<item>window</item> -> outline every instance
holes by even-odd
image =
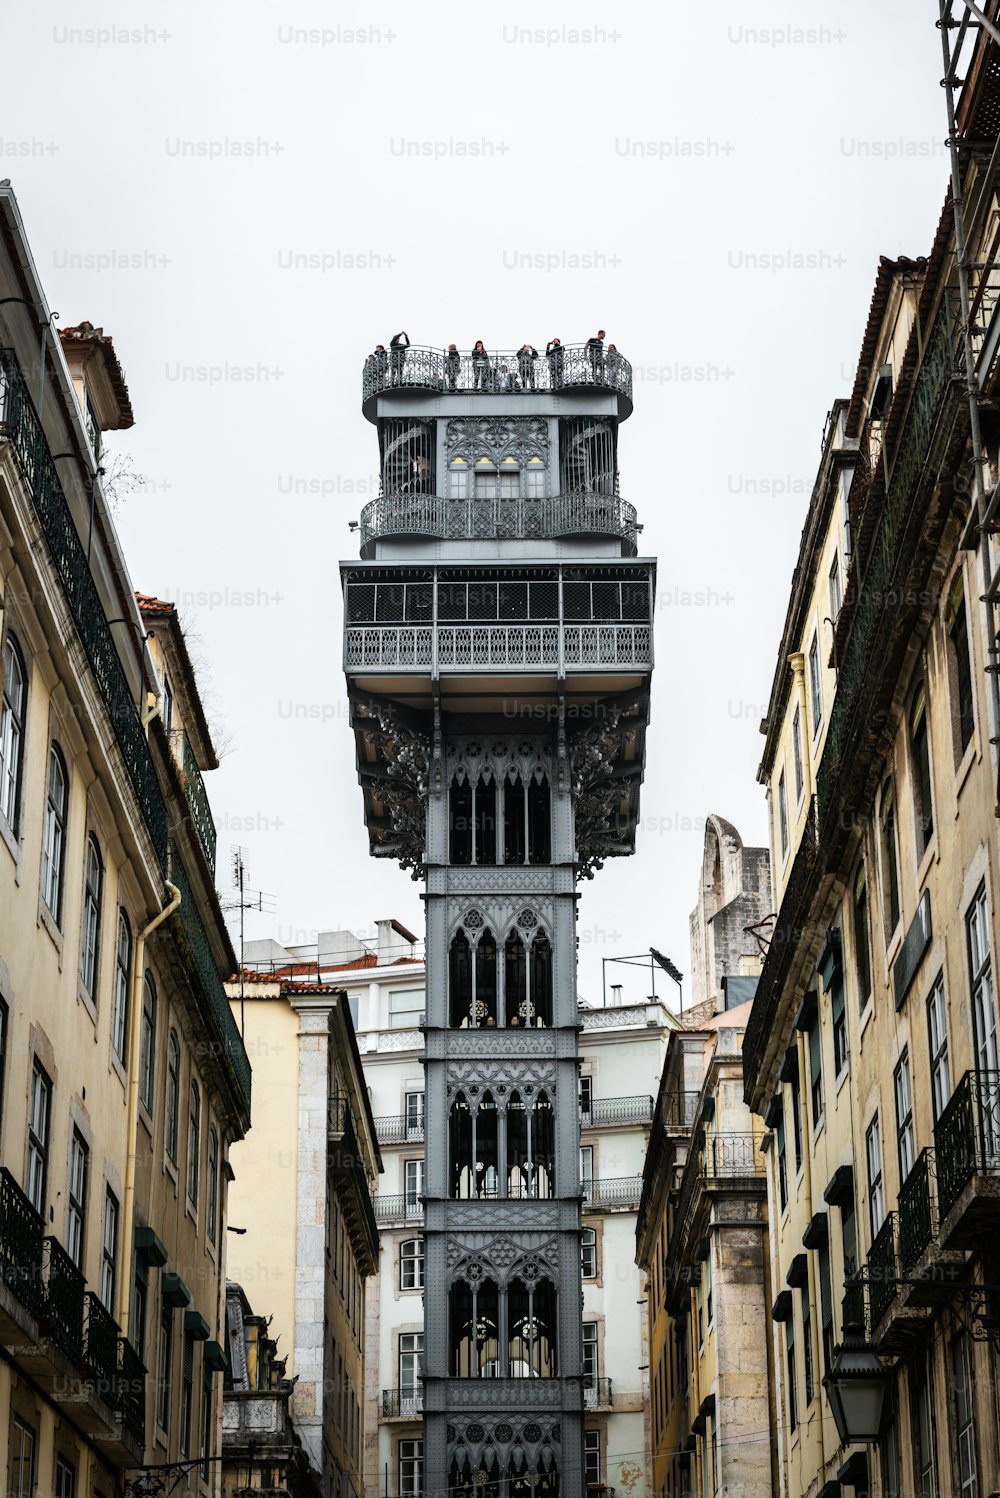
[[[897,1143],[900,1175],[899,1179],[901,1184],[906,1180],[915,1160],[915,1143],[910,1066],[908,1048],[905,1047],[894,1073],[894,1087],[897,1129]]]
[[[165,732],[169,733],[172,729],[173,707],[173,695],[168,677],[164,673],[161,692],[160,713],[161,719]]]
[[[78,1268],[83,1269],[83,1258],[87,1192],[89,1168],[89,1147],[78,1129],[74,1128],[71,1140],[68,1189],[67,1230],[67,1251]]]
[[[210,1125],[208,1133],[207,1170],[206,1235],[209,1242],[215,1244],[217,1237],[219,1206],[219,1141],[217,1129],[214,1125]]]
[[[967,942],[977,1070],[981,1073],[995,1073],[998,1069],[997,1023],[993,991],[988,907],[984,882],[980,887],[966,915]],[[987,1108],[986,1113],[991,1116],[992,1110]]]
[[[103,885],[103,864],[95,836],[91,834],[87,840],[86,875],[81,935],[80,976],[84,990],[96,1003]]]
[[[18,832],[22,749],[24,736],[26,699],[26,675],[20,651],[13,637],[8,635],[4,651],[4,672],[2,698],[0,709],[0,812],[13,834]]]
[[[168,1043],[168,1066],[166,1100],[166,1148],[171,1161],[176,1164],[178,1151],[180,1076],[180,1047],[176,1032],[171,1028]]]
[[[913,807],[918,860],[923,855],[933,834],[934,829],[925,687],[921,684],[916,693],[910,719],[910,742]]]
[[[44,903],[58,926],[61,919],[61,903],[68,792],[68,779],[61,753],[54,743],[50,749],[46,807],[44,816],[41,871],[41,892]]]
[[[165,1431],[169,1430],[171,1393],[173,1323],[171,1308],[164,1303],[161,1308],[160,1327],[157,1354],[157,1419],[159,1424]]]
[[[812,1125],[814,1130],[819,1127],[824,1115],[824,1097],[822,1063],[822,1033],[818,1015],[813,1020],[808,1032],[808,1044],[810,1068],[810,1094]]]
[[[711,1252],[710,1250],[704,1265],[704,1279],[707,1323],[708,1327],[712,1327],[714,1316],[714,1291]]]
[[[147,971],[143,987],[142,1029],[140,1043],[140,1098],[147,1111],[152,1112],[154,1091],[155,1071],[156,992],[151,974]]]
[[[903,1498],[900,1483],[899,1439],[898,1421],[895,1415],[885,1429],[879,1444],[879,1459],[881,1475],[881,1490],[882,1498]]]
[[[400,1441],[398,1451],[399,1481],[399,1490],[400,1498],[410,1498],[410,1495],[421,1495],[423,1491],[423,1443],[421,1439]]]
[[[406,1093],[405,1100],[405,1125],[407,1138],[422,1138],[424,1130],[424,1114],[425,1096],[423,1092]]]
[[[797,1064],[790,1083],[790,1094],[795,1168],[796,1174],[802,1169],[803,1159],[802,1136],[802,1111],[800,1081]]]
[[[417,1208],[423,1192],[424,1180],[424,1159],[415,1159],[404,1161],[405,1204],[408,1209]]]
[[[35,1480],[35,1431],[15,1415],[11,1437],[9,1498],[34,1498]]]
[[[198,1204],[200,1181],[201,1100],[198,1084],[192,1080],[189,1091],[189,1121],[187,1147],[187,1196],[194,1205]]]
[[[974,694],[967,612],[963,578],[960,573],[952,592],[947,616],[952,717],[956,763],[960,762],[971,740],[974,728]]]
[[[937,1498],[937,1491],[934,1452],[934,1433],[931,1394],[928,1371],[926,1365],[920,1372],[911,1394],[911,1428],[914,1446],[914,1465],[917,1487],[916,1498]]]
[[[148,1263],[144,1256],[138,1253],[135,1257],[135,1266],[129,1338],[140,1358],[145,1362],[146,1340],[146,1323],[148,1299]]]
[[[927,1007],[932,1094],[933,1116],[936,1123],[951,1095],[946,1008],[942,973],[937,979],[928,997]]]
[[[594,1175],[593,1174],[593,1146],[580,1146],[579,1155],[579,1168],[581,1189],[586,1200],[590,1200],[592,1196]]]
[[[601,1484],[601,1457],[600,1432],[596,1430],[586,1430],[585,1434],[584,1457],[584,1470],[585,1486],[588,1490],[592,1487],[599,1488]]]
[[[831,1267],[829,1241],[827,1238],[819,1246],[818,1255],[819,1283],[820,1287],[821,1335],[823,1354],[824,1372],[830,1373],[834,1355],[835,1333]]]
[[[401,1289],[408,1290],[422,1289],[424,1285],[424,1242],[422,1237],[403,1241],[400,1251],[400,1281]]]
[[[581,1122],[588,1123],[593,1110],[593,1076],[586,1074],[579,1077],[579,1105],[581,1116]]]
[[[582,1323],[582,1365],[584,1390],[596,1391],[599,1376],[598,1323],[593,1321]]]
[[[783,1116],[778,1120],[776,1128],[778,1185],[780,1206],[783,1211],[788,1202],[787,1164],[784,1120]]]
[[[31,1082],[28,1133],[27,1196],[37,1212],[44,1218],[47,1194],[47,1179],[52,1083],[37,1058],[33,1065]]]
[[[823,713],[822,690],[820,668],[818,635],[814,635],[808,653],[810,704],[812,716],[812,731],[815,739],[822,722]]]
[[[110,1187],[106,1187],[103,1221],[101,1269],[101,1299],[106,1309],[113,1315],[115,1310],[116,1270],[119,1206],[118,1201]]]
[[[417,1028],[424,1021],[425,1009],[425,991],[421,989],[389,992],[389,1029]]]
[[[114,998],[112,1020],[112,1042],[116,1053],[123,1065],[127,1063],[128,1027],[128,1005],[132,952],[132,934],[125,910],[120,908],[118,918]]]
[[[858,1004],[860,1012],[864,1010],[872,993],[868,914],[867,885],[863,862],[859,867],[855,882],[853,914],[855,957],[855,969],[858,991]]]
[[[784,768],[779,775],[778,790],[778,810],[781,853],[783,858],[787,855],[789,846],[789,833],[787,799]]]
[[[804,787],[804,774],[800,708],[796,706],[792,724],[793,756],[795,784],[796,804],[801,800]]]
[[[598,1273],[597,1262],[597,1239],[596,1230],[592,1228],[583,1228],[581,1236],[581,1273],[583,1278],[596,1278]]]
[[[181,1412],[180,1453],[185,1457],[191,1454],[192,1417],[194,1398],[193,1361],[194,1349],[194,1338],[186,1332],[183,1338]]]
[[[954,1338],[952,1344],[952,1390],[955,1448],[959,1485],[956,1498],[978,1498],[978,1482],[973,1402],[971,1388],[971,1372],[967,1334],[963,1332]]]
[[[886,940],[892,935],[899,921],[900,910],[898,859],[896,831],[894,786],[891,779],[886,781],[882,792],[880,812],[880,842],[882,877],[883,911]]]
[[[835,1065],[835,1077],[839,1080],[848,1064],[849,1056],[845,998],[842,977],[838,975],[833,981],[830,991],[834,1057]]]
[[[75,1498],[76,1488],[76,1470],[61,1456],[56,1458],[55,1483],[55,1498]]]
[[[885,1213],[880,1131],[879,1117],[876,1113],[866,1133],[866,1155],[869,1195],[870,1226],[872,1238],[876,1236],[884,1221]]]
[[[805,1402],[808,1406],[812,1402],[814,1395],[814,1365],[811,1326],[811,1315],[808,1284],[802,1288],[801,1297],[803,1336],[803,1352],[805,1395]]]
[[[839,555],[835,553],[829,572],[829,601],[831,622],[836,625],[842,603],[842,591]]]
[[[422,1393],[423,1333],[401,1333],[399,1340],[399,1388],[400,1400],[416,1400]]]
[[[786,1376],[789,1430],[794,1431],[797,1427],[796,1361],[795,1350],[794,1317],[790,1315],[785,1323],[786,1355]]]

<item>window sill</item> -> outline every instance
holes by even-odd
[[[174,1187],[175,1197],[178,1191],[179,1176],[177,1167],[166,1153],[163,1162],[163,1170],[171,1179]]]
[[[152,1117],[144,1103],[140,1098],[138,1108],[138,1116],[147,1132],[151,1143],[154,1135],[154,1125]]]
[[[870,996],[864,1009],[861,1014],[859,1022],[859,1042],[863,1038],[864,1033],[872,1019],[874,1014],[874,1001],[873,996]]]
[[[850,1075],[850,1066],[849,1063],[844,1066],[842,1070],[835,1080],[835,1090],[838,1097],[843,1087]]]
[[[197,1227],[198,1215],[198,1208],[196,1203],[192,1202],[191,1198],[185,1194],[185,1215],[193,1221]]]
[[[902,913],[893,930],[888,936],[886,942],[886,968],[890,970],[903,941]]]
[[[923,854],[917,870],[917,893],[918,901],[923,892],[924,886],[929,875],[932,865],[938,861],[938,856],[936,832],[932,832],[931,838]]]
[[[819,1137],[825,1129],[826,1121],[825,1110],[811,1131],[811,1144],[814,1149]]]
[[[45,903],[43,899],[39,897],[38,917],[39,923],[44,927],[56,948],[59,955],[59,965],[61,970],[64,951],[64,939],[63,934]]]
[[[974,727],[972,736],[960,762],[956,767],[955,772],[954,792],[956,801],[955,818],[959,816],[958,801],[968,781],[973,765],[980,762],[982,757],[978,747],[978,733]]]
[[[0,841],[7,849],[15,865],[15,883],[19,885],[21,881],[21,847],[16,835],[9,825],[4,817],[0,817]]]
[[[127,1093],[128,1083],[127,1074],[121,1060],[112,1044],[109,1060],[109,1072],[116,1075],[123,1089]]]
[[[77,998],[78,1003],[85,1009],[96,1029],[98,1021],[97,1007],[92,997],[82,985],[78,983]]]

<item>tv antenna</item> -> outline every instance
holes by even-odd
[[[236,897],[221,902],[223,910],[239,910],[239,969],[241,1037],[245,1039],[244,980],[245,914],[248,909],[270,914],[275,914],[275,896],[262,891],[250,888],[247,879],[247,850],[241,846],[234,846],[231,853],[233,887],[237,892]]]

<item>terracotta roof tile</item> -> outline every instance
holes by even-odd
[[[136,590],[135,597],[140,610],[143,614],[169,617],[177,613],[174,603],[162,600],[152,595],[146,595]]]

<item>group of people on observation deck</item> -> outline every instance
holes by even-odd
[[[441,389],[458,391],[463,357],[469,360],[472,385],[461,387],[488,393],[525,392],[538,389],[536,374],[539,359],[544,357],[548,368],[548,388],[557,389],[565,383],[566,350],[558,336],[547,343],[543,357],[531,343],[524,343],[513,356],[494,355],[492,359],[482,339],[475,342],[469,355],[464,356],[453,342],[443,352]],[[399,386],[408,383],[406,364],[410,342],[408,334],[404,331],[392,336],[388,349],[380,343],[366,359],[366,366],[372,366],[376,386]],[[589,383],[617,386],[623,358],[613,343],[605,344],[606,330],[601,329],[582,346],[586,357],[585,371],[589,371]],[[573,383],[581,383],[578,374]],[[427,383],[422,377],[418,383]]]

